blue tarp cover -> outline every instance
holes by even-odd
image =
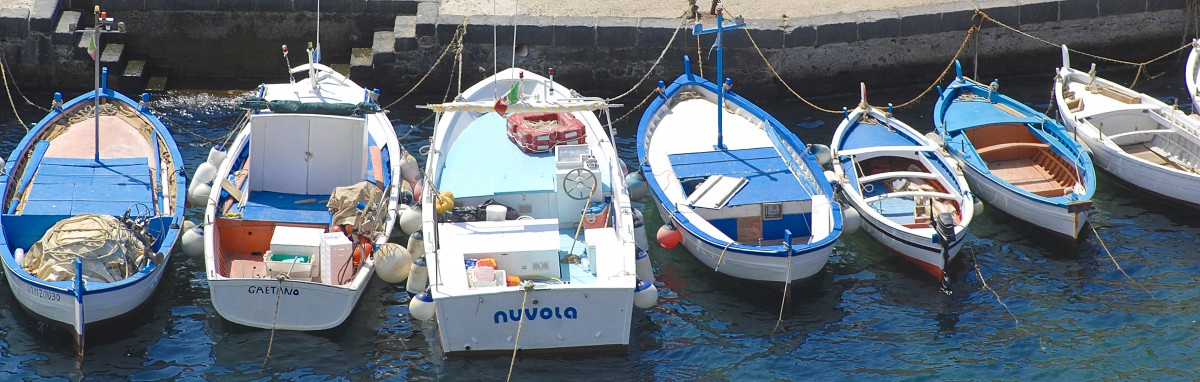
[[[762,148],[672,154],[668,156],[678,179],[701,178],[716,175],[745,178],[749,182],[729,200],[728,206],[748,205],[761,203],[810,200],[811,196],[791,172],[774,148],[766,147]]]

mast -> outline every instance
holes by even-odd
[[[733,30],[742,28],[746,25],[740,17],[735,18],[735,24],[728,26],[723,26],[723,15],[724,9],[722,3],[717,3],[716,9],[717,25],[715,28],[703,29],[700,23],[695,24],[693,31],[693,35],[699,36],[705,34],[717,34],[714,46],[717,52],[716,84],[718,85],[717,92],[717,143],[715,148],[721,150],[727,149],[723,142],[723,110],[724,94],[727,87],[731,86],[732,80],[726,77],[722,82],[723,70],[723,64],[722,33],[726,30]]]

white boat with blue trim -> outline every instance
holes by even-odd
[[[0,187],[3,191],[0,220],[2,227],[0,253],[8,286],[23,309],[51,323],[74,328],[78,354],[83,355],[84,328],[116,320],[146,303],[162,279],[183,222],[185,179],[182,174],[184,164],[171,133],[151,111],[147,93],[138,102],[107,87],[107,67],[102,70],[96,62],[96,89],[65,102],[57,92],[50,112],[28,131],[12,152],[0,177]],[[111,25],[112,19],[102,19],[96,6],[96,37],[102,24]]]
[[[1192,48],[1189,53],[1185,66],[1185,85],[1189,92],[1193,107],[1193,113],[1200,112],[1200,39],[1192,39]]]
[[[637,142],[639,162],[664,221],[674,226],[682,236],[682,244],[702,263],[720,273],[746,280],[787,283],[812,276],[824,267],[842,228],[840,206],[832,200],[833,190],[818,164],[801,141],[777,120],[748,100],[730,90],[731,82],[719,85],[692,73],[690,59],[684,57],[684,73],[668,86],[660,82],[660,95],[648,107],[639,124]],[[721,78],[721,49],[719,43],[717,78]],[[697,24],[694,34],[713,33]],[[726,29],[719,14],[716,31]]]
[[[511,67],[470,87],[453,102],[426,106],[438,113],[426,166],[425,185],[421,200],[425,256],[414,253],[416,267],[409,281],[411,315],[421,322],[435,318],[442,352],[451,355],[549,351],[628,351],[633,306],[649,307],[658,299],[647,257],[638,258],[634,233],[634,218],[620,158],[594,111],[602,111],[607,118],[610,105],[598,98],[582,98],[558,82],[527,71]],[[428,290],[422,281],[427,263]]]
[[[1098,166],[1122,182],[1161,198],[1195,207],[1200,206],[1200,141],[1200,122],[1190,117],[1186,113],[1151,96],[1138,92],[1095,75],[1095,66],[1087,73],[1070,67],[1069,52],[1065,44],[1062,48],[1063,66],[1057,72],[1054,93],[1060,116],[1067,128],[1089,148]]]
[[[867,104],[864,91],[862,102],[854,109],[847,112],[834,134],[831,149],[833,166],[842,196],[862,217],[864,231],[891,251],[903,256],[948,285],[946,269],[959,252],[974,214],[974,198],[955,161],[945,156],[938,146],[900,120],[893,117],[890,105],[886,111]]]
[[[955,61],[956,78],[939,96],[934,111],[935,127],[943,142],[943,148],[958,161],[975,194],[989,204],[1013,216],[1036,225],[1073,244],[1087,222],[1096,180],[1090,155],[1066,131],[1059,123],[1026,105],[998,92],[999,83],[984,85],[962,75],[961,66]]]
[[[403,152],[391,123],[376,102],[378,94],[363,88],[327,66],[317,63],[316,49],[308,49],[309,63],[291,69],[289,76],[308,76],[288,83],[266,84],[258,88],[258,97],[244,101],[242,106],[250,109],[240,123],[237,134],[224,150],[227,158],[216,161],[215,180],[205,206],[203,233],[206,276],[213,306],[222,317],[237,324],[266,329],[319,330],[337,327],[351,314],[374,271],[374,250],[386,243],[396,221],[401,188],[400,159]],[[209,179],[193,179],[202,183]]]

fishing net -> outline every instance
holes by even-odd
[[[21,264],[26,271],[45,281],[62,281],[73,280],[75,273],[74,260],[81,259],[83,263],[83,279],[93,281],[112,282],[124,279],[135,273],[148,263],[145,244],[116,217],[105,215],[84,214],[61,220],[48,230],[41,239],[31,247]]]
[[[354,226],[362,233],[377,232],[384,223],[383,213],[379,213],[386,208],[383,201],[384,196],[380,189],[372,183],[364,181],[350,186],[338,187],[333,190],[327,203],[327,207],[333,215],[332,222],[333,226],[349,225]],[[359,203],[364,204],[360,210]]]

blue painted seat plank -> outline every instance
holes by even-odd
[[[246,201],[243,211],[243,220],[267,221],[306,224],[329,224],[332,218],[325,203],[320,201],[329,200],[329,195],[309,195],[291,194],[262,191],[250,192],[250,198]],[[316,199],[314,203],[296,203],[297,200]]]
[[[507,136],[505,119],[495,113],[487,113],[474,121],[464,129],[445,155],[446,160],[437,186],[439,190],[450,191],[457,197],[474,197],[516,193],[554,192],[555,188],[555,173],[556,167],[552,153],[531,154],[523,152]]]
[[[676,175],[679,179],[696,178],[704,178],[714,175],[738,177],[747,179],[747,184],[730,199],[727,205],[734,206],[774,202],[797,201],[810,200],[811,196],[790,171],[774,148],[756,148],[749,149],[673,154],[668,156]]]

